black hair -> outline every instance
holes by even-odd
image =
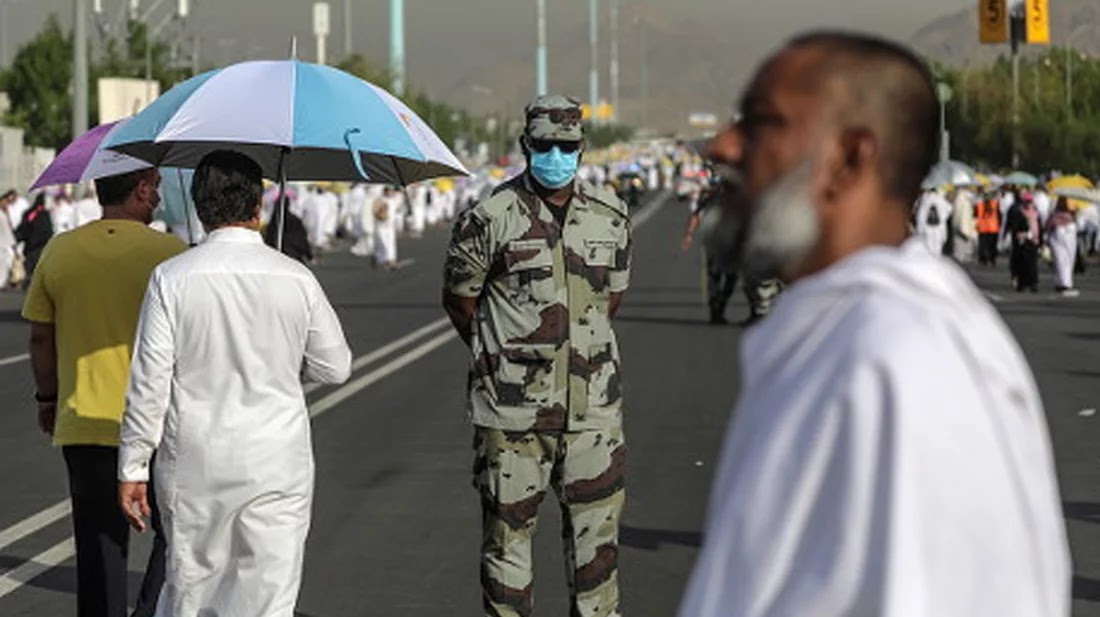
[[[203,157],[195,171],[191,188],[191,193],[198,217],[208,231],[231,224],[247,222],[255,217],[263,189],[261,168],[254,160],[244,154],[227,150],[218,150],[210,153]]]
[[[145,178],[150,173],[150,169],[142,169],[122,174],[95,179],[97,199],[102,206],[121,206],[135,189],[141,180]]]
[[[932,74],[925,62],[912,51],[897,43],[872,35],[839,31],[814,31],[796,37],[788,44],[789,48],[817,48],[827,52],[817,73],[821,79],[833,78],[842,86],[854,107],[846,119],[870,123],[878,143],[881,176],[885,189],[890,196],[902,203],[910,204],[920,195],[922,182],[937,159],[940,145],[938,100]]]
[[[17,196],[17,192],[13,189],[10,189],[6,191],[0,196],[0,200],[5,200]]]

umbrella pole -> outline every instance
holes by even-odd
[[[281,151],[279,160],[278,171],[279,190],[277,204],[277,210],[278,216],[276,234],[276,247],[279,252],[283,252],[283,246],[287,205],[286,200],[286,176],[285,161],[286,155],[289,149],[284,147]]]
[[[194,247],[195,245],[192,223],[190,201],[188,194],[184,187],[184,183],[181,168],[176,168],[177,178],[184,204],[184,215],[186,222],[188,241],[189,246]]]

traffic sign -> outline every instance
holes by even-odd
[[[978,0],[979,26],[979,39],[981,44],[995,44],[1008,42],[1009,36],[1009,15],[1007,0]]]

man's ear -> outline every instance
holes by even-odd
[[[844,192],[864,174],[870,171],[878,156],[878,145],[873,133],[866,129],[848,129],[841,132],[833,144],[824,152],[821,167],[826,175],[822,187],[826,200],[831,201],[838,195]]]

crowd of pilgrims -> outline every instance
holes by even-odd
[[[963,263],[975,262],[988,267],[996,266],[999,256],[1007,254],[1011,286],[1018,292],[1039,292],[1040,262],[1049,264],[1052,272],[1054,292],[1067,296],[1079,295],[1074,286],[1074,275],[1085,272],[1086,258],[1100,250],[1100,211],[1096,204],[1081,202],[1047,192],[1041,184],[1035,187],[1008,186],[998,187],[942,187],[926,190],[914,207],[912,222],[915,233],[931,253],[948,255]]]

